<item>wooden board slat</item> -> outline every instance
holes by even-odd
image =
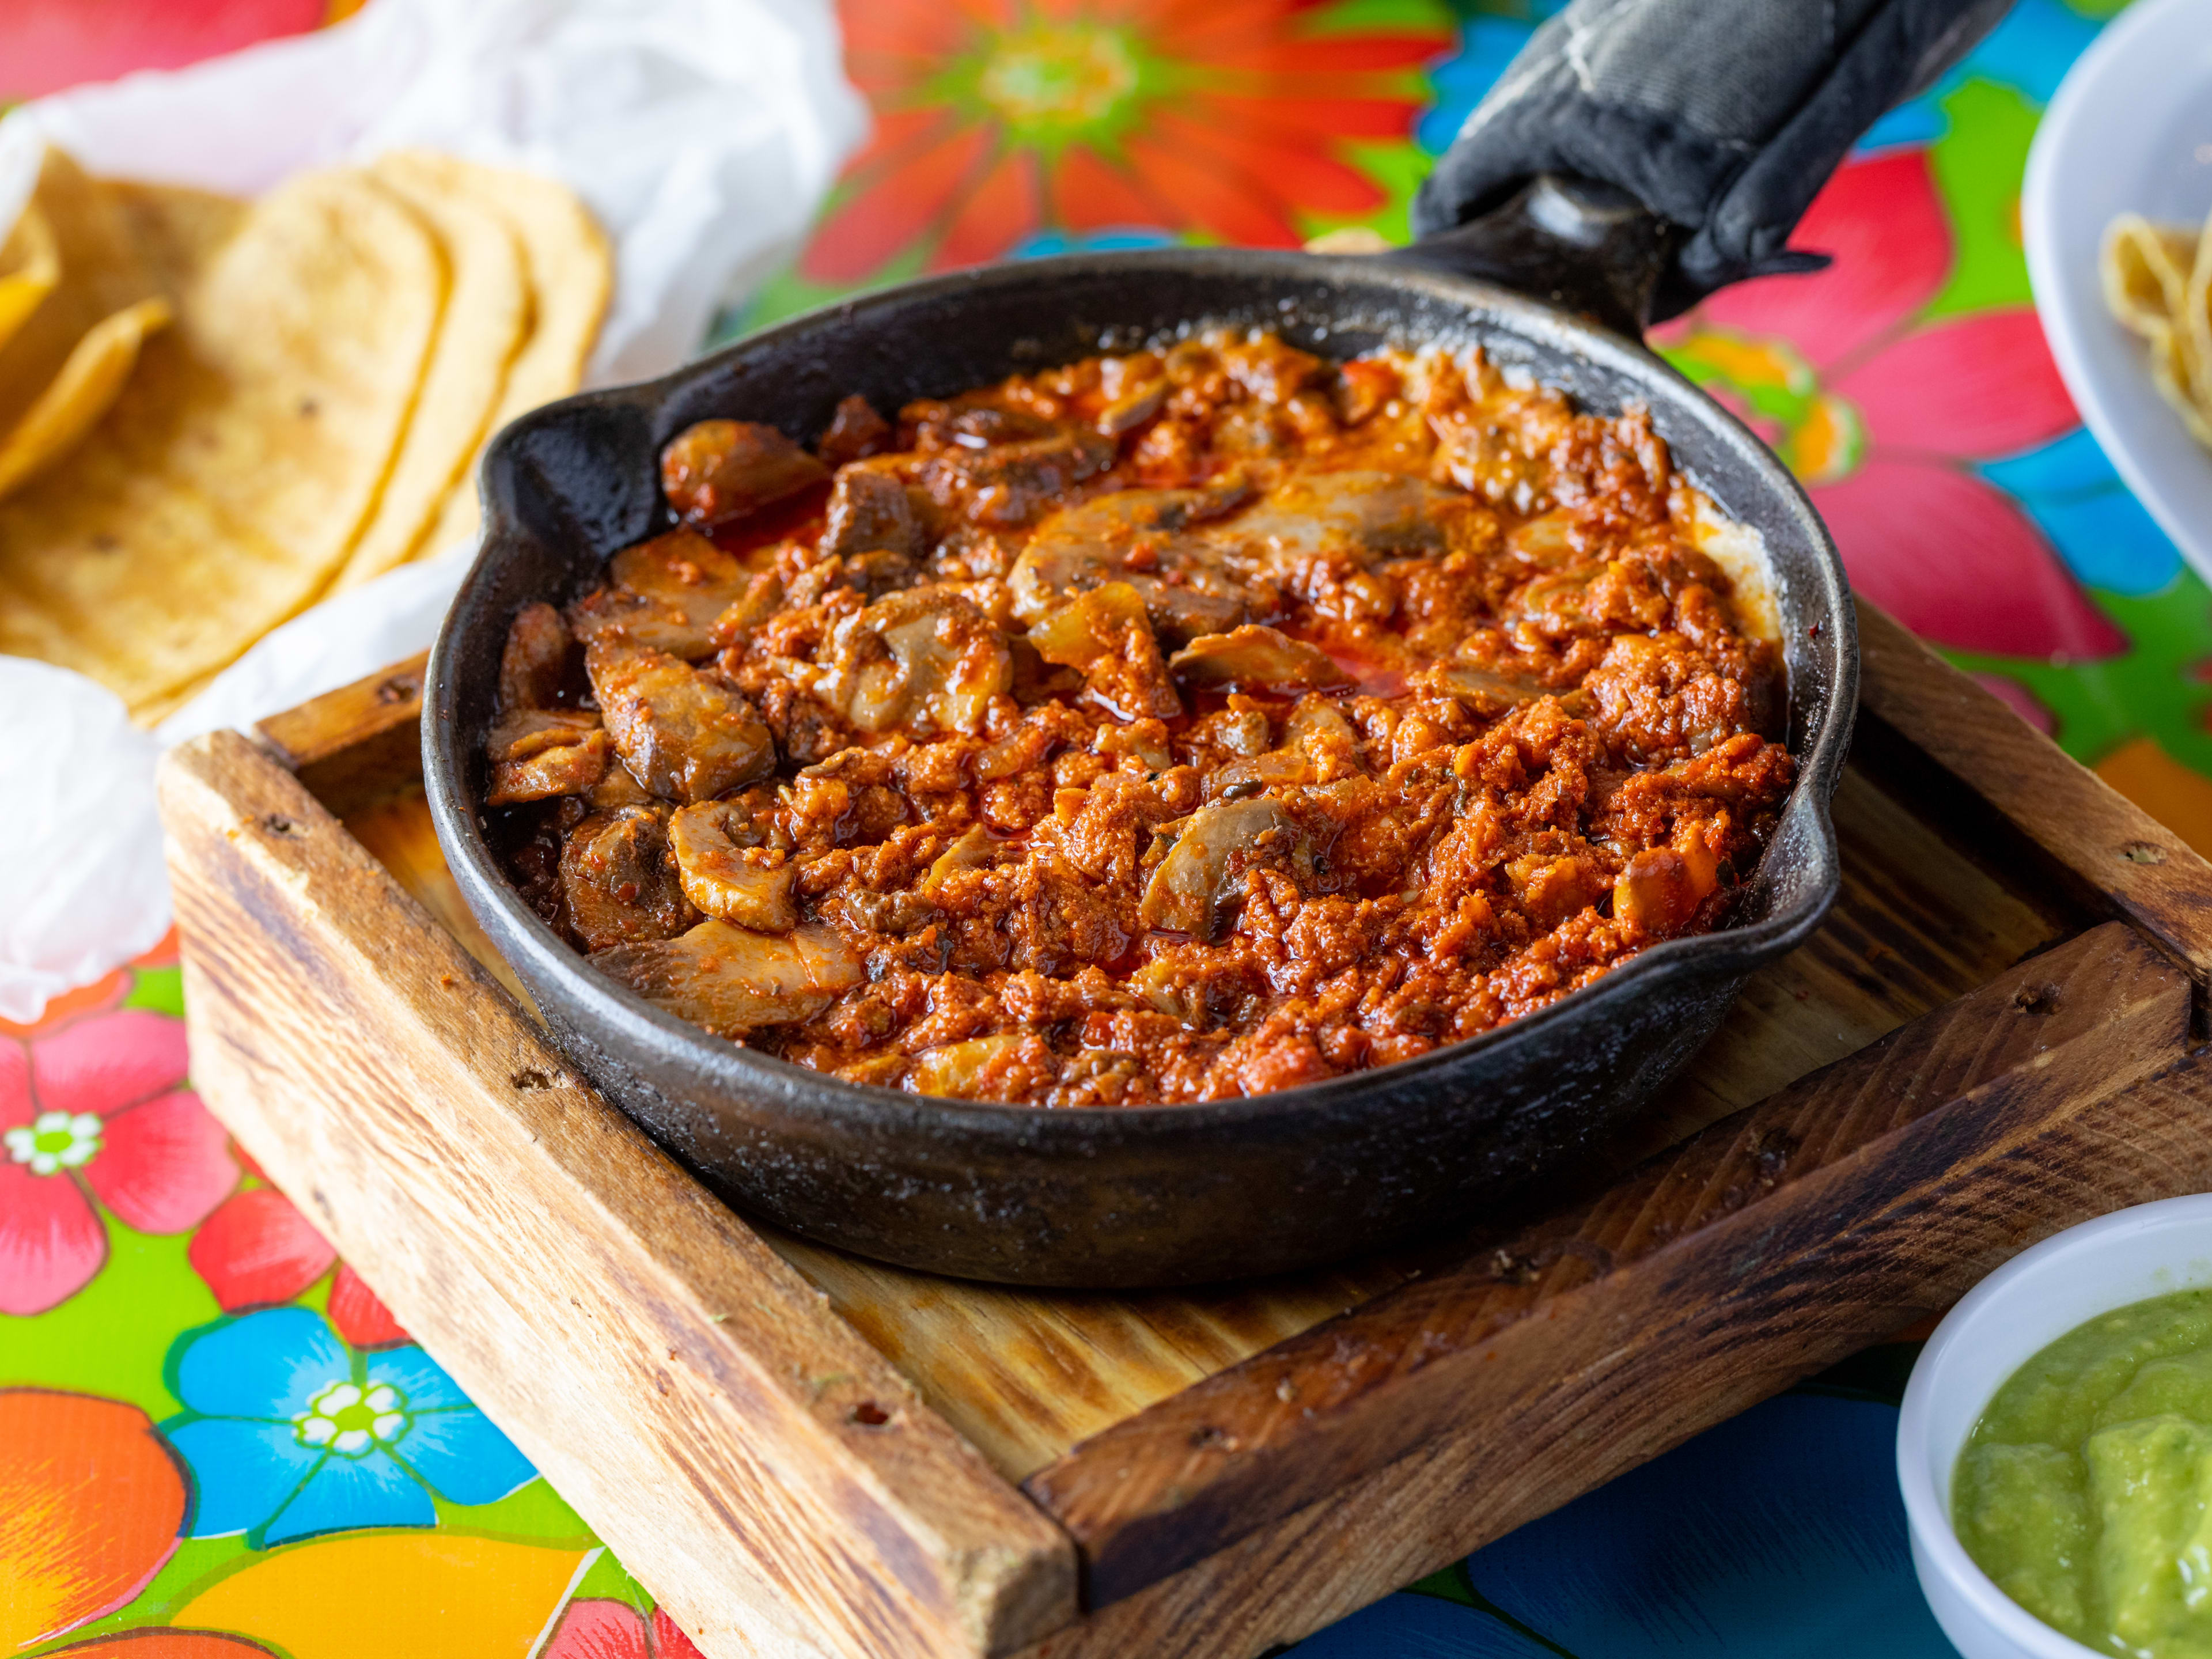
[[[260,722],[256,730],[264,743],[326,808],[342,816],[412,776],[419,780],[421,703],[428,663],[428,652]]]
[[[1960,1223],[1951,1203],[2002,1210],[1980,1189],[1922,1207],[1893,1207],[1887,1186],[1935,1177],[1973,1147],[1938,1124],[1916,1138],[1887,1141],[1970,1097],[1975,1121],[2038,1117],[2080,1108],[2181,1057],[2191,988],[2185,975],[2129,928],[2112,922],[2028,961],[1979,989],[1653,1159],[1589,1202],[1553,1214],[1517,1236],[1454,1250],[1423,1277],[1115,1425],[1024,1483],[1083,1549],[1091,1606],[1131,1595],[1426,1444],[1449,1440],[1532,1451],[1575,1413],[1571,1393],[1583,1385],[1626,1401],[1717,1388],[1745,1405],[1890,1332],[1929,1302],[1922,1279],[1949,1281],[1954,1264],[1929,1247]],[[1663,1413],[1609,1425],[1605,1445],[1580,1444],[1579,1455],[1623,1469],[1672,1444]],[[1810,1295],[1824,1302],[1819,1336],[1808,1333],[1798,1304]],[[1552,1490],[1553,1503],[1589,1484],[1576,1474]],[[1699,1335],[1686,1345],[1662,1334],[1676,1324]]]
[[[380,791],[340,815],[346,831],[412,896],[513,996],[520,1007],[535,1018],[537,1012],[526,988],[471,912],[443,858],[425,796],[420,787],[418,763],[415,786]]]
[[[832,1651],[860,1658],[1000,1653],[1075,1616],[1073,1559],[1065,1537],[983,1463],[801,1277],[566,1068],[513,1003],[288,771],[235,733],[216,733],[173,750],[161,769],[196,1081],[227,1125],[665,1603],[685,1623],[715,1628],[728,1595],[785,1606]]]
[[[2188,965],[2200,981],[2212,979],[2212,866],[2167,829],[2089,772],[1967,676],[1945,662],[1880,611],[1861,600],[1857,606],[1862,656],[1862,708],[1927,757],[1936,768],[1976,794],[1996,818],[2020,833],[2116,914],[2136,924]]]

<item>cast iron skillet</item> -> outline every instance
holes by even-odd
[[[1498,285],[1407,260],[1176,248],[1038,260],[903,285],[777,326],[653,383],[574,398],[520,418],[494,443],[483,467],[487,536],[434,650],[424,711],[425,773],[439,838],[460,889],[578,1069],[732,1204],[810,1238],[920,1269],[1040,1286],[1134,1286],[1230,1279],[1304,1267],[1434,1231],[1476,1225],[1575,1162],[1627,1119],[1711,1033],[1747,974],[1802,941],[1826,912],[1839,882],[1828,808],[1856,704],[1856,641],[1845,580],[1830,539],[1791,476],[1739,422],[1628,337]],[[1790,679],[1788,738],[1801,775],[1729,928],[1658,945],[1551,1008],[1410,1062],[1254,1098],[1150,1109],[1053,1110],[936,1100],[830,1079],[704,1035],[596,973],[521,902],[500,869],[479,817],[498,662],[510,618],[530,600],[568,601],[599,583],[606,556],[673,522],[658,484],[657,452],[673,434],[710,416],[764,421],[810,441],[853,391],[888,410],[1199,324],[1262,325],[1325,356],[1345,358],[1380,344],[1475,344],[1603,413],[1645,404],[1686,474],[1766,541]],[[1654,239],[1589,198],[1534,191],[1486,247],[1477,234],[1448,252],[1462,269],[1510,269],[1549,296],[1626,320],[1648,291]]]

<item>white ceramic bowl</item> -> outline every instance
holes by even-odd
[[[2171,1291],[2212,1286],[2212,1194],[2185,1197],[2140,1206],[2068,1230],[2026,1251],[1978,1285],[1940,1323],[1914,1367],[1903,1400],[1898,1443],[1899,1470],[1916,1571],[1924,1595],[1947,1636],[1967,1659],[2098,1659],[2094,1650],[2049,1627],[2013,1601],[1973,1563],[1954,1534],[1950,1520],[1953,1476],[1963,1443],[1998,1389],[2019,1366],[2051,1342],[2102,1312]]]
[[[2022,233],[2036,307],[2057,364],[2078,410],[2122,477],[2197,570],[2212,580],[2212,456],[2197,444],[2152,385],[2144,349],[2106,311],[2099,274],[2099,253],[2106,226],[2123,211],[2196,225],[2212,211],[2212,0],[2136,0],[2102,32],[2069,70],[2033,141],[2021,202]]]

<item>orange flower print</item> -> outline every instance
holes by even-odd
[[[126,1403],[81,1395],[21,1388],[0,1391],[0,1654],[12,1654],[118,1609],[140,1593],[177,1547],[187,1510],[187,1487],[180,1464],[143,1412]]]
[[[874,139],[848,168],[848,186],[802,259],[801,274],[819,283],[858,283],[915,247],[930,270],[968,266],[999,258],[1041,229],[1079,234],[1146,225],[1234,244],[1294,247],[1303,240],[1300,216],[1362,216],[1384,206],[1389,192],[1346,153],[1346,140],[1405,141],[1425,101],[1415,71],[1453,46],[1441,11],[1396,28],[1330,27],[1336,0],[845,0],[848,70],[877,112]]]

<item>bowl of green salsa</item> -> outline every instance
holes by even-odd
[[[1967,1659],[2079,1659],[2084,1653],[2142,1659],[2212,1659],[2212,1194],[2141,1206],[2065,1231],[2024,1253],[1976,1287],[1938,1326],[1910,1378],[1899,1423],[1899,1465],[1917,1573],[1940,1625]]]

